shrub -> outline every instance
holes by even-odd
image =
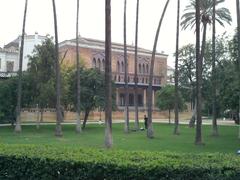
[[[218,154],[201,154],[197,155],[189,154],[164,153],[156,152],[135,152],[114,150],[94,149],[73,149],[61,147],[61,149],[56,147],[50,146],[20,145],[0,145],[0,179],[153,179],[185,179],[189,180],[206,179],[239,179],[240,175],[240,158],[234,155]]]

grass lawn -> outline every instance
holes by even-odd
[[[181,125],[180,130],[181,134],[178,136],[173,135],[173,125],[163,124],[156,123],[154,126],[155,139],[146,139],[146,131],[132,132],[129,134],[124,134],[123,129],[123,124],[113,124],[113,141],[114,145],[113,149],[131,150],[152,151],[167,151],[185,153],[197,153],[212,152],[210,153],[218,152],[235,154],[238,149],[240,149],[240,140],[237,139],[238,127],[234,126],[219,126],[220,137],[211,137],[211,126],[203,126],[203,140],[205,144],[204,146],[194,146],[195,129],[191,129],[186,125]],[[38,144],[53,145],[60,148],[64,146],[72,148],[84,147],[99,148],[103,148],[104,134],[104,125],[94,125],[92,124],[87,126],[85,130],[82,134],[78,135],[75,132],[75,125],[63,125],[63,138],[55,138],[54,133],[55,125],[44,125],[40,127],[40,130],[36,130],[36,126],[23,126],[23,132],[20,134],[13,133],[12,127],[0,127],[0,143],[5,144]]]

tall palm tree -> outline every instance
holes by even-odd
[[[196,105],[197,122],[196,129],[195,144],[202,144],[202,134],[201,127],[202,121],[201,110],[201,100],[202,96],[201,91],[201,79],[202,65],[200,51],[200,0],[196,0],[196,7],[195,5],[196,11],[195,15],[196,23],[196,95]]]
[[[77,117],[76,128],[76,132],[79,133],[81,132],[81,128],[80,111],[80,65],[79,60],[80,60],[79,56],[80,58],[79,49],[79,24],[78,26],[79,22],[79,0],[77,0],[77,11],[76,28],[76,56],[77,72]]]
[[[177,13],[177,22],[176,39],[176,50],[175,67],[175,123],[174,134],[177,135],[179,134],[179,107],[178,109],[179,105],[177,104],[179,104],[179,100],[178,83],[178,77],[179,79],[178,74],[179,74],[178,67],[179,50],[179,30],[180,8],[180,0],[178,0]]]
[[[191,29],[196,26],[196,60],[197,58],[196,65],[196,93],[197,97],[196,108],[197,121],[196,134],[195,144],[202,144],[201,130],[202,118],[201,112],[202,110],[201,105],[202,107],[202,94],[201,90],[202,84],[202,70],[204,54],[205,49],[206,39],[207,25],[212,23],[211,19],[212,19],[213,14],[213,4],[212,0],[204,0],[200,1],[196,0],[191,0],[189,5],[187,6],[185,10],[185,14],[182,16],[182,20],[181,25],[183,29],[186,29],[190,27]],[[216,9],[215,12],[215,19],[220,25],[224,26],[224,22],[226,22],[230,24],[232,19],[231,18],[229,10],[227,8],[221,7],[223,8]],[[198,36],[198,29],[200,34],[200,24],[202,23],[203,27],[202,42],[201,50],[200,54],[198,54],[198,50],[200,51],[200,47],[198,48],[198,41],[200,41],[200,35]],[[225,1],[226,0],[216,0],[215,6]]]
[[[152,54],[151,62],[150,67],[149,84],[147,92],[148,110],[148,115],[147,132],[147,137],[149,138],[153,138],[154,136],[152,121],[152,93],[153,95],[152,88],[153,74],[155,58],[157,45],[159,35],[163,19],[169,3],[169,0],[167,0],[161,16],[156,33],[154,43]]]
[[[55,0],[52,0],[53,9],[54,21],[55,39],[55,56],[56,80],[56,118],[57,116],[56,125],[55,134],[57,137],[61,137],[62,135],[62,130],[61,123],[63,118],[63,114],[62,113],[63,109],[61,106],[61,76],[60,71],[59,58],[59,54],[58,37],[58,33],[57,20],[57,16],[56,9]]]
[[[22,32],[21,42],[20,53],[19,63],[18,80],[17,98],[16,116],[16,121],[15,132],[20,133],[22,131],[21,126],[21,106],[22,88],[22,70],[23,56],[24,42],[25,34],[25,30],[26,18],[27,14],[28,0],[25,0],[25,5],[23,21]]]
[[[107,148],[111,148],[112,146],[112,100],[112,78],[111,59],[111,0],[105,0],[105,84],[106,82],[105,91],[106,100],[105,103],[105,147]]]
[[[239,0],[236,0],[236,4],[237,20],[237,34],[238,40],[237,38],[238,44],[237,58],[238,64],[238,75],[240,80],[240,8],[239,4],[240,6]],[[240,89],[239,91],[239,114],[240,112]],[[238,137],[240,140],[240,125],[239,128],[239,132]],[[240,114],[239,116],[239,122],[240,120]],[[238,82],[240,83],[240,81]],[[239,85],[240,88],[240,84]]]
[[[135,66],[134,75],[134,81],[135,85],[134,86],[134,97],[135,113],[135,129],[138,130],[139,130],[139,125],[138,108],[138,79],[137,71],[138,63],[138,28],[139,12],[139,0],[137,0],[136,13],[136,23],[135,40],[135,64],[134,68]]]
[[[212,135],[214,136],[218,136],[217,118],[216,115],[216,75],[215,71],[216,71],[215,67],[216,61],[216,52],[215,48],[216,40],[216,26],[215,24],[216,20],[215,16],[216,12],[216,0],[213,0],[213,4],[212,23],[212,86],[213,84],[212,91],[212,117],[213,115],[212,124]]]
[[[125,82],[125,111],[124,109],[125,113],[125,127],[124,129],[127,134],[129,131],[129,99],[128,82],[128,67],[127,50],[127,45],[126,28],[126,12],[127,4],[127,0],[124,0],[124,56],[125,72],[124,78]]]

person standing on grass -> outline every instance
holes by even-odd
[[[146,115],[144,115],[144,121],[145,129],[147,129],[147,127],[148,119]]]

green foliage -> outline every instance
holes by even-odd
[[[184,11],[184,13],[181,19],[182,19],[181,25],[184,30],[188,28],[192,29],[194,28],[196,23],[195,16],[195,11],[196,1],[194,0],[190,0],[189,5],[187,5]],[[212,0],[202,0],[200,4],[200,8],[201,20],[202,24],[206,23],[211,24],[212,22],[213,10],[212,12],[213,6]],[[232,21],[231,15],[230,11],[226,8],[225,7],[221,7],[216,9],[216,22],[220,24],[220,25],[224,27],[224,22],[228,23],[230,25]],[[226,0],[216,0],[216,6],[220,5]]]
[[[81,68],[80,71],[80,83],[81,81],[80,88],[80,99],[81,109],[84,111],[91,111],[97,108],[104,109],[105,105],[105,93],[104,88],[105,90],[105,85],[104,74],[100,71],[97,69],[89,69]],[[71,72],[71,75],[69,75],[69,81],[70,85],[69,94],[69,98],[70,102],[69,103],[73,105],[73,106],[75,110],[76,104],[76,75],[76,71],[72,70]],[[113,87],[113,106],[114,108],[115,100],[115,88],[114,83],[112,83]]]
[[[203,179],[207,180],[222,179],[237,179],[240,175],[240,158],[233,155],[219,154],[205,154],[199,155],[170,153],[148,152],[109,151],[105,150],[87,149],[56,148],[52,146],[15,145],[0,145],[0,178],[3,179],[180,179],[178,180],[185,179]]]
[[[15,111],[17,99],[16,97],[17,93],[16,91],[17,87],[17,79],[12,79],[8,80],[5,80],[0,82],[0,101],[1,99],[0,106],[0,119],[1,123],[3,122],[7,122],[15,120]]]
[[[175,103],[175,87],[170,85],[168,85],[164,87],[159,91],[157,93],[157,97],[156,104],[159,109],[164,110],[170,110],[174,109]],[[179,92],[179,103],[178,103],[180,111],[181,110],[183,110],[185,106],[184,101],[181,94]]]
[[[6,122],[11,122],[15,121],[16,116],[15,107],[16,109],[17,99],[17,87],[18,79],[17,77],[13,77],[6,80],[1,81],[0,84],[0,121],[1,123]],[[34,93],[34,89],[32,88],[31,77],[27,75],[24,72],[22,79],[22,87],[23,85],[22,94],[22,107],[28,107],[29,105],[32,101],[33,93]]]
[[[51,107],[51,108],[55,107],[55,68],[54,49],[54,45],[51,38],[47,38],[41,45],[37,45],[34,50],[33,55],[29,57],[29,62],[28,67],[27,74],[30,78],[31,85],[31,89],[34,89],[34,93],[32,95],[32,99],[31,104],[34,106],[39,103],[39,107],[42,108]]]

